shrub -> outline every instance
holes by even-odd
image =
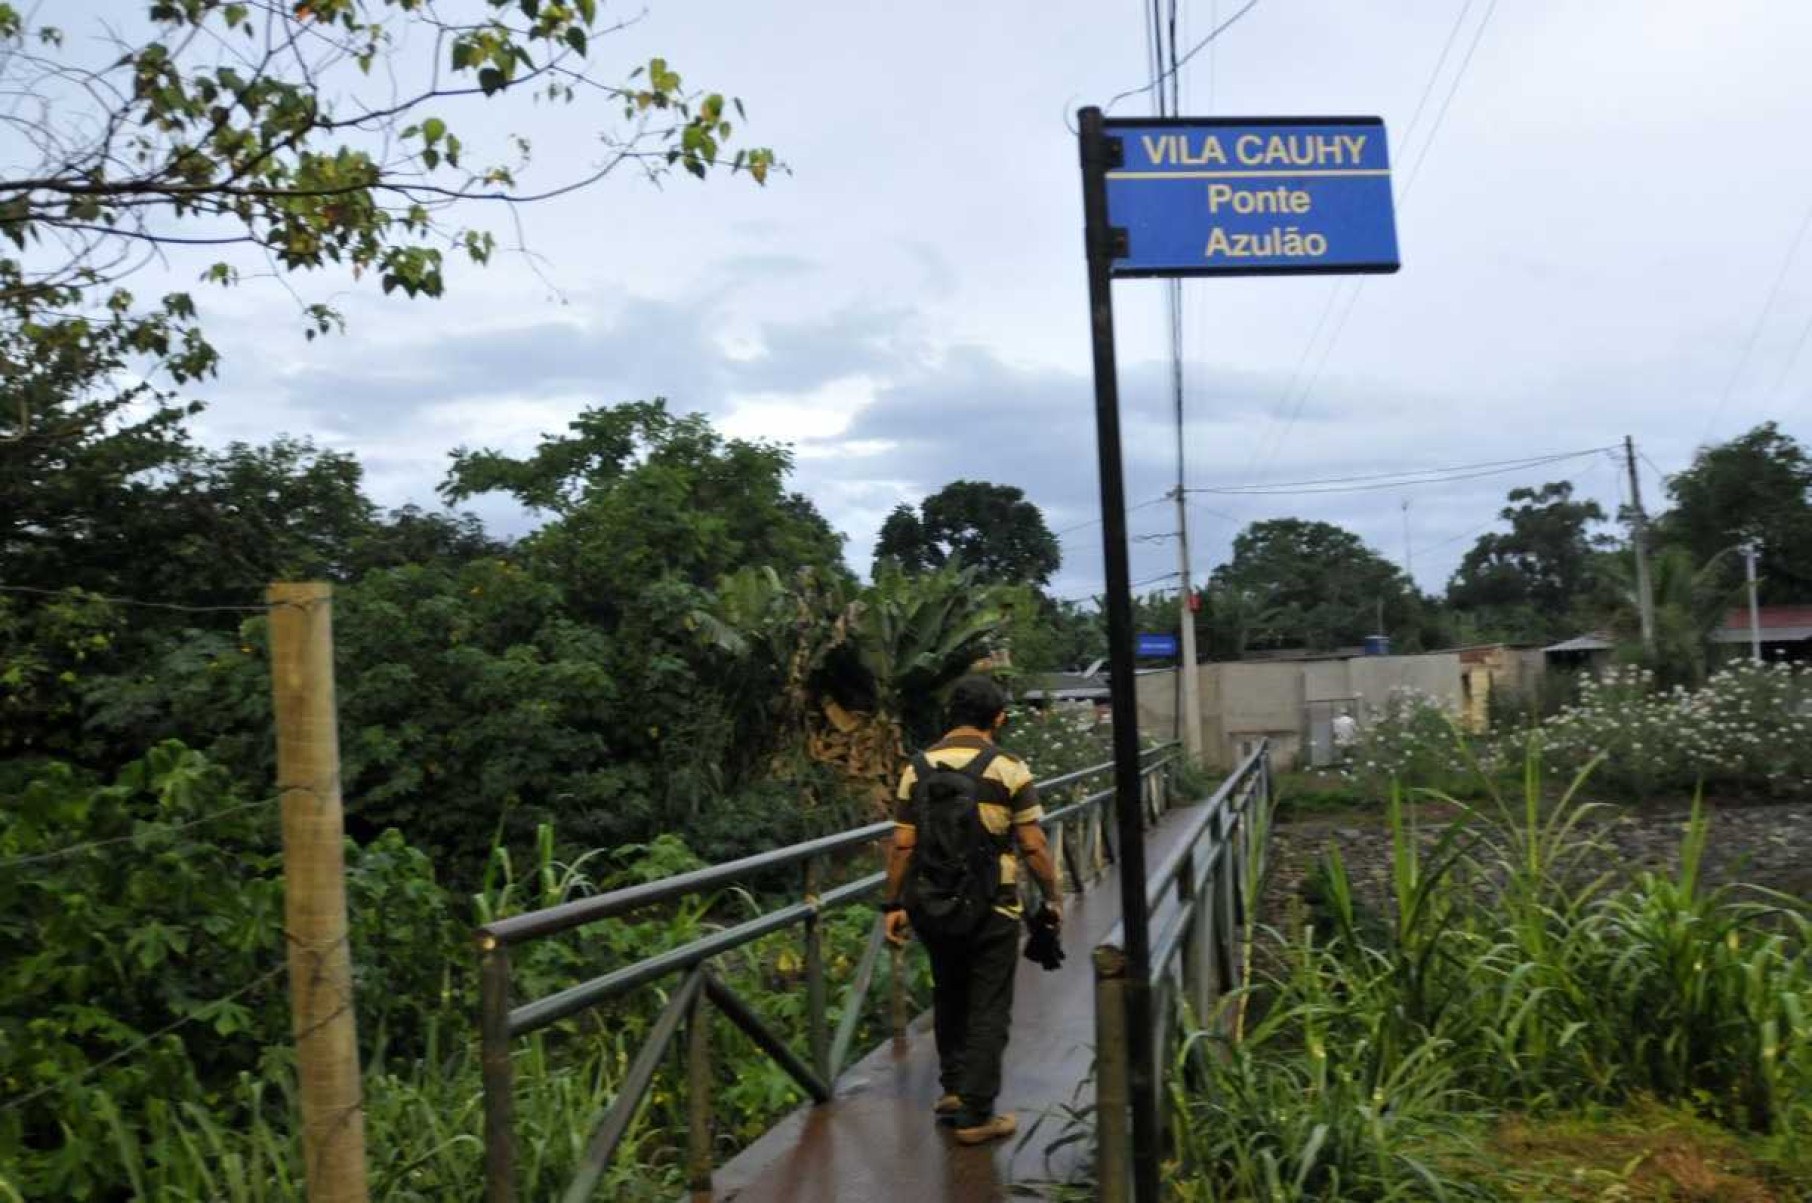
[[[1582,680],[1580,700],[1544,724],[1541,738],[1558,764],[1572,770],[1601,758],[1598,780],[1636,801],[1664,792],[1688,792],[1702,785],[1725,790],[1777,792],[1812,787],[1812,668],[1743,662],[1718,671],[1699,689],[1658,690],[1652,672],[1635,666],[1608,669],[1600,678]]]
[[[1464,741],[1450,712],[1429,694],[1410,688],[1394,689],[1381,706],[1369,708],[1355,744],[1345,753],[1346,772],[1375,798],[1383,798],[1393,781],[1409,780],[1430,788],[1461,784],[1465,777],[1455,768],[1464,762]]]
[[[0,818],[0,942],[13,951],[0,968],[0,1091],[10,1102],[0,1116],[0,1157],[27,1198],[82,1198],[104,1193],[118,1182],[120,1133],[152,1122],[160,1109],[213,1106],[219,1084],[263,1069],[266,1048],[289,1043],[281,869],[275,798],[246,799],[217,765],[179,744],[166,742],[103,784],[59,763],[40,766]],[[349,848],[347,880],[360,1030],[368,1046],[420,1050],[428,1027],[446,1005],[449,968],[466,960],[448,896],[436,885],[427,859],[390,831],[364,849]]]

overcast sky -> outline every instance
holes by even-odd
[[[206,315],[227,356],[202,427],[210,441],[302,433],[361,455],[379,501],[431,503],[449,448],[462,443],[522,451],[585,405],[662,395],[735,433],[794,444],[798,484],[848,537],[851,565],[866,571],[876,528],[889,509],[960,477],[1021,485],[1060,531],[1095,517],[1096,483],[1076,153],[1065,115],[1144,82],[1142,3],[651,0],[645,21],[601,46],[612,64],[664,53],[688,79],[744,97],[753,142],[775,146],[792,170],[767,185],[677,178],[658,190],[627,176],[523,214],[541,268],[507,255],[487,270],[455,269],[446,300],[408,303],[361,288],[342,298],[349,334],[305,343],[292,299],[267,282],[206,296]],[[1812,322],[1812,238],[1782,267],[1811,204],[1812,6],[1797,0],[1728,0],[1264,0],[1184,70],[1185,112],[1207,115],[1376,114],[1386,119],[1397,176],[1403,271],[1388,277],[1190,281],[1186,286],[1187,455],[1192,486],[1277,482],[1511,459],[1636,441],[1659,470],[1677,470],[1704,438],[1726,438],[1770,417],[1812,440],[1812,348],[1794,357]],[[1239,524],[1288,513],[1347,524],[1393,560],[1405,556],[1404,499],[1417,578],[1437,590],[1511,487],[1569,475],[1612,510],[1618,502],[1616,464],[1601,454],[1543,470],[1398,491],[1234,499],[1204,495],[1192,515],[1198,573],[1220,563]],[[1131,505],[1161,496],[1175,473],[1160,282],[1116,285]],[[607,115],[516,108],[489,129],[525,131],[584,166],[584,132]],[[1099,585],[1099,527],[1067,532],[1057,592],[1083,595]],[[1189,0],[1184,45],[1239,8],[1239,0]],[[1135,580],[1175,568],[1173,544],[1135,543]],[[1171,510],[1149,505],[1131,515],[1135,535],[1171,532]],[[1643,487],[1655,504],[1661,479],[1645,465]],[[1150,111],[1137,97],[1114,114]]]

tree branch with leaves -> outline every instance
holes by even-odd
[[[449,254],[484,265],[498,248],[490,227],[467,215],[493,207],[514,210],[586,188],[626,166],[651,181],[680,169],[701,179],[719,169],[764,182],[777,161],[769,148],[730,149],[741,102],[691,86],[661,57],[609,79],[596,66],[601,41],[628,23],[603,19],[594,0],[144,0],[134,27],[73,31],[40,22],[0,0],[0,236],[0,364],[9,382],[30,374],[46,349],[144,363],[179,382],[210,374],[219,361],[189,296],[178,291],[144,304],[125,287],[126,279],[177,252],[209,251],[199,277],[222,287],[240,282],[248,252],[279,276],[337,268],[411,297],[442,295]],[[560,176],[533,179],[533,143],[517,135],[484,159],[458,132],[475,107],[516,101],[572,105],[599,117],[593,148],[559,147]],[[309,337],[338,328],[341,315],[325,302],[302,302]],[[26,416],[29,388],[8,386],[15,412]]]

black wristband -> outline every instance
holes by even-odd
[[[886,914],[898,912],[904,910],[904,903],[897,901],[885,901],[880,906],[881,913]]]

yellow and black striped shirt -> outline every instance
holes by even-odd
[[[1010,917],[1019,918],[1022,912],[1018,891],[1018,854],[1009,834],[1014,826],[1041,822],[1043,815],[1032,773],[1022,760],[999,750],[982,775],[978,811],[984,827],[995,836],[1002,837],[1007,850],[1000,855],[1000,888],[995,909]],[[959,770],[968,765],[989,742],[980,736],[950,735],[924,751],[925,758],[935,766]],[[897,830],[916,839],[916,818],[911,809],[912,792],[917,780],[916,769],[908,764],[899,783],[895,816]]]

